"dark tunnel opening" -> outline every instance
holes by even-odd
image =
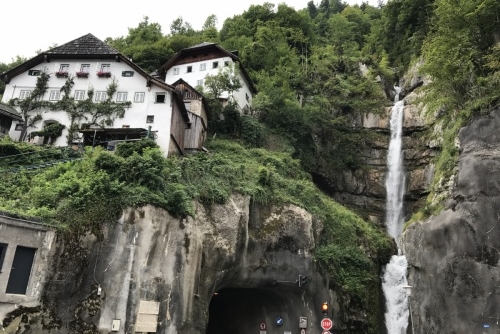
[[[209,320],[205,334],[300,334],[299,323],[299,318],[305,314],[304,302],[301,296],[302,292],[291,289],[271,288],[226,288],[221,290],[212,297],[209,308]]]

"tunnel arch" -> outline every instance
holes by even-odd
[[[304,317],[310,319],[306,333],[316,332],[318,328],[314,324],[315,315],[313,313],[311,299],[306,290],[291,286],[281,285],[253,288],[223,288],[212,296],[209,307],[209,317],[206,329],[206,334],[282,334],[288,332],[295,334],[300,333],[299,320]]]

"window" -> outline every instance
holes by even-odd
[[[68,72],[69,70],[69,64],[61,64],[60,67],[59,72]]]
[[[224,66],[227,66],[225,67],[229,66],[229,61],[224,61]]]
[[[106,91],[97,91],[95,94],[95,101],[102,101],[106,100],[107,96],[107,95]]]
[[[50,93],[49,100],[51,101],[55,101],[59,100],[60,96],[60,91],[58,90],[51,90]]]
[[[186,102],[184,103],[185,105],[186,110],[190,111],[191,109],[191,102]]]
[[[137,103],[143,103],[144,101],[145,93],[143,92],[136,92],[134,96],[134,102]]]
[[[202,63],[201,65],[200,63],[200,71],[205,71],[206,69],[206,63]]]
[[[245,97],[248,102],[249,102],[249,96],[246,92],[245,94]]]
[[[110,72],[110,64],[101,64],[101,72]]]
[[[80,70],[80,72],[89,73],[90,69],[90,64],[82,64]]]
[[[219,64],[218,61],[214,61],[216,62],[213,62],[212,67],[213,68],[218,68]]]
[[[84,100],[85,98],[85,91],[83,90],[76,90],[75,92],[74,99],[77,100]]]
[[[122,71],[122,77],[133,77],[134,73],[134,71]]]
[[[203,87],[204,81],[203,79],[199,79],[201,80],[197,80],[197,86],[202,87]]]
[[[39,70],[29,70],[28,73],[29,76],[39,76],[41,73],[41,71]]]
[[[7,248],[7,244],[3,243],[0,243],[0,274],[2,271],[2,267],[4,260]]]
[[[193,69],[193,67],[191,66],[187,66],[187,70],[186,71],[187,73],[191,73]]]
[[[21,90],[20,92],[19,99],[21,100],[25,99],[29,97],[31,93],[31,90]]]
[[[165,103],[166,101],[166,94],[164,93],[158,93],[156,94],[156,98],[155,102],[158,103]]]
[[[117,93],[116,102],[126,102],[127,100],[127,92],[119,92]]]
[[[7,285],[6,292],[8,294],[19,294],[23,295],[26,294],[36,252],[36,248],[30,248],[21,246],[17,246],[12,264],[12,268],[16,270],[11,270]]]
[[[179,75],[180,70],[178,69],[180,68],[174,68],[173,73],[175,75]]]
[[[23,123],[17,123],[15,129],[15,131],[22,131],[23,127]]]
[[[146,122],[147,123],[154,123],[154,115],[147,115]]]

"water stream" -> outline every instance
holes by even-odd
[[[405,180],[403,165],[402,139],[404,102],[399,100],[399,96],[400,88],[396,87],[397,94],[391,112],[390,128],[391,136],[387,160],[387,164],[388,170],[386,180],[387,203],[386,204],[386,226],[388,234],[395,239],[398,246],[398,255],[393,255],[390,262],[385,268],[383,277],[382,286],[386,301],[386,308],[385,321],[388,334],[406,334],[409,313],[407,296],[404,288],[407,284],[406,276],[407,270],[407,262],[405,256],[401,254],[399,242],[404,223],[403,216],[403,200]]]

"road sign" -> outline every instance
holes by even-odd
[[[306,330],[305,329],[301,329],[300,332],[300,334],[306,334]]]
[[[259,325],[260,330],[265,331],[266,329],[266,324],[263,322],[262,321]]]
[[[299,319],[299,327],[300,329],[304,329],[307,328],[307,317],[300,316]]]
[[[329,331],[323,331],[322,334],[333,334]]]
[[[321,326],[324,331],[326,331],[330,330],[333,326],[333,322],[332,320],[328,318],[325,318],[321,320]]]

